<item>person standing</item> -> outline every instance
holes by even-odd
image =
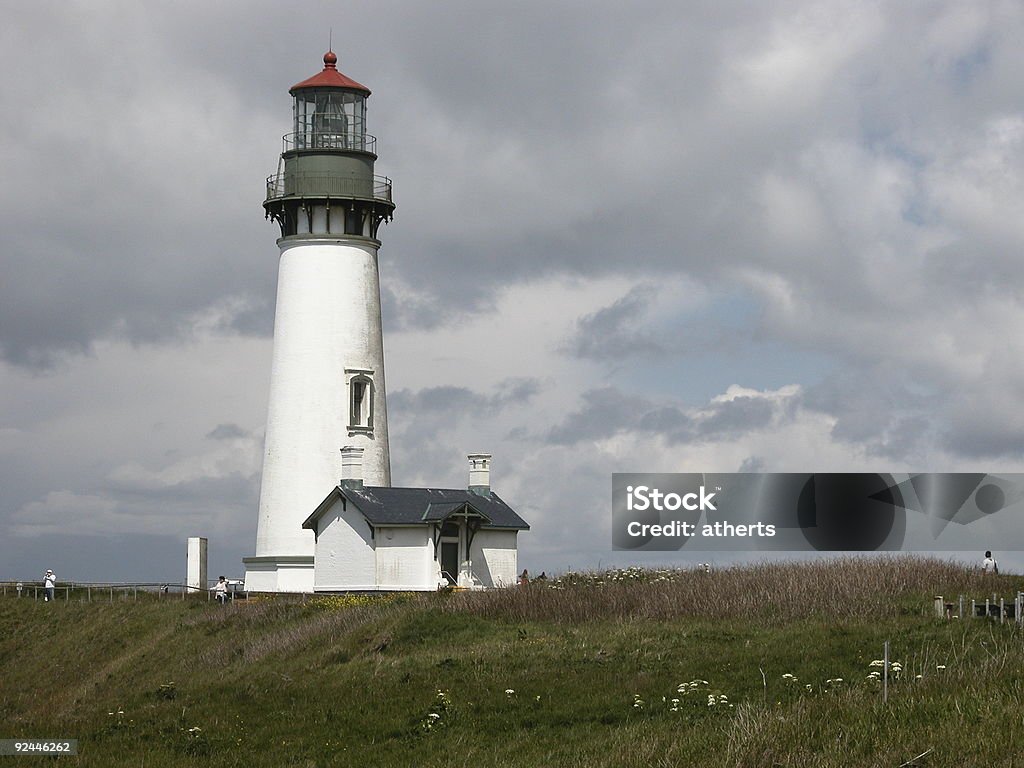
[[[54,572],[48,568],[44,577],[44,601],[48,602],[55,599],[55,588],[56,578]]]
[[[996,560],[992,556],[991,551],[986,551],[982,566],[983,573],[988,574],[998,574],[998,565]]]

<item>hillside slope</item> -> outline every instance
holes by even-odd
[[[9,597],[0,600],[0,738],[78,738],[80,755],[56,759],[82,766],[429,766],[915,766],[1023,765],[1024,638],[1014,626],[983,620],[935,620],[932,595],[1011,596],[1018,585],[1013,577],[984,578],[963,568],[927,560],[893,559],[746,567],[712,572],[635,570],[567,578],[550,584],[483,594],[250,600],[222,608],[201,600],[50,604]],[[877,663],[886,639],[898,666],[883,705]],[[12,765],[49,764],[54,758],[17,757]]]

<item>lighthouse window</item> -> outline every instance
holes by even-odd
[[[372,430],[373,393],[372,382],[366,375],[360,375],[350,379],[350,429]]]
[[[363,234],[362,222],[362,218],[359,210],[355,209],[346,210],[345,217],[345,234],[352,234],[359,235]]]
[[[349,141],[348,119],[340,101],[340,94],[319,94],[316,101],[316,110],[314,120],[315,141],[317,146],[336,148],[347,148]]]
[[[353,410],[355,417],[354,421],[359,424],[362,420],[362,410],[365,392],[365,383],[358,381],[353,382]]]

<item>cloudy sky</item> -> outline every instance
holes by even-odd
[[[288,87],[320,70],[330,26],[341,71],[370,87],[369,130],[378,137],[378,171],[393,178],[397,215],[382,231],[381,267],[394,482],[401,485],[463,486],[468,451],[494,453],[493,484],[534,527],[521,538],[520,561],[533,572],[632,561],[610,553],[610,474],[615,471],[1024,471],[1024,46],[1024,6],[1017,2],[453,2],[161,3],[44,1],[7,5],[0,34],[0,222],[0,578],[33,578],[47,566],[72,579],[183,580],[186,536],[209,536],[212,571],[241,575],[241,557],[253,551],[269,375],[277,262],[276,227],[262,217],[263,179],[274,170],[291,114]]]

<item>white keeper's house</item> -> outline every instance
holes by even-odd
[[[473,588],[511,586],[517,580],[517,533],[530,527],[489,486],[490,454],[471,454],[468,489],[408,488],[364,485],[361,476],[361,447],[347,447],[342,450],[342,479],[303,523],[303,528],[314,531],[314,591],[433,590],[446,585]]]
[[[336,54],[327,52],[322,71],[291,87],[293,131],[285,135],[277,172],[268,178],[264,211],[280,228],[280,256],[271,377],[255,554],[244,559],[247,590],[272,592],[432,590],[445,583],[473,589],[514,584],[517,570],[517,533],[530,527],[489,487],[490,454],[470,454],[470,481],[466,490],[391,487],[378,255],[380,226],[393,218],[392,180],[375,174],[376,138],[366,132],[369,89],[338,71]]]

